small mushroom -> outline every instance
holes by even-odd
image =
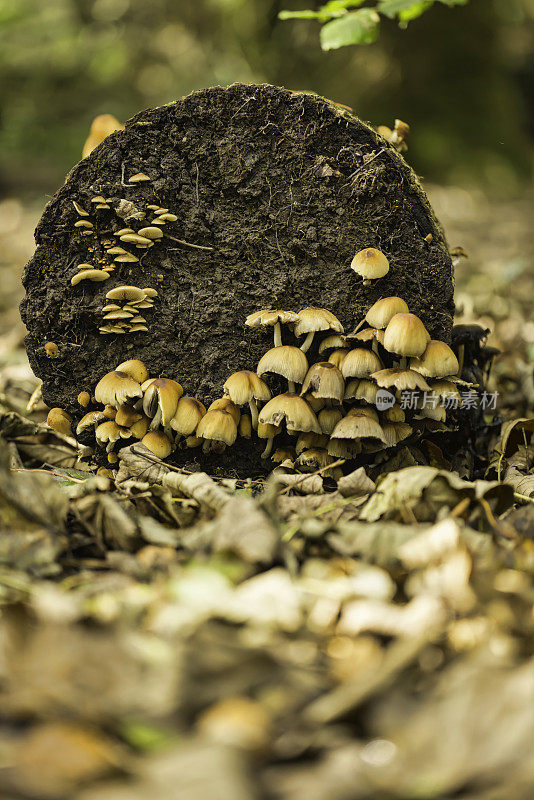
[[[187,396],[182,396],[179,400],[173,417],[170,422],[170,426],[177,434],[177,440],[181,437],[186,438],[194,433],[200,421],[206,413],[206,408],[200,401],[193,397]]]
[[[83,391],[79,393],[77,397],[77,401],[82,407],[86,408],[89,404],[91,399],[90,395],[87,391]]]
[[[341,403],[344,396],[345,386],[342,374],[338,368],[329,362],[319,362],[311,366],[304,380],[301,391],[301,396],[305,395],[308,391],[315,398],[323,399],[327,401]]]
[[[221,409],[213,409],[207,411],[197,427],[196,433],[196,437],[203,440],[202,448],[204,453],[215,452],[223,452],[226,447],[233,445],[237,437],[237,425],[231,414]]]
[[[143,396],[143,411],[147,416],[153,418],[150,426],[151,430],[156,429],[161,423],[164,427],[165,434],[168,434],[170,430],[170,423],[176,411],[179,400],[183,393],[183,388],[179,383],[171,379],[160,378],[146,381],[142,384]]]
[[[331,351],[328,361],[341,370],[341,366],[347,354],[350,352],[348,348],[342,348]]]
[[[423,354],[419,357],[410,359],[410,369],[420,373],[425,377],[436,378],[441,378],[456,375],[459,369],[459,364],[456,356],[450,347],[445,343],[438,340],[430,340]]]
[[[240,419],[238,430],[239,435],[243,438],[250,439],[252,438],[252,434],[253,428],[251,416],[247,414],[243,414]]]
[[[297,315],[295,312],[279,310],[261,310],[248,315],[245,321],[245,325],[252,327],[266,326],[270,326],[274,327],[274,347],[282,346],[281,329],[281,324],[293,323],[297,321]]]
[[[137,359],[130,359],[119,364],[116,368],[117,371],[124,372],[140,384],[143,384],[148,378],[148,371],[144,363]]]
[[[110,404],[115,406],[124,404],[130,399],[144,396],[140,384],[125,372],[119,371],[112,371],[103,376],[98,383],[95,389],[95,397],[97,402],[104,404]]]
[[[318,414],[318,419],[322,432],[326,435],[330,435],[338,422],[342,419],[343,413],[340,409],[332,408],[324,408]]]
[[[74,227],[92,229],[94,224],[87,220],[79,220],[74,223]]]
[[[343,333],[344,329],[341,323],[334,314],[325,309],[311,307],[307,307],[298,312],[296,321],[293,326],[295,336],[298,337],[307,334],[306,338],[300,348],[306,354],[313,341],[316,331],[332,330],[337,333]]]
[[[296,442],[295,449],[296,455],[298,455],[307,449],[314,448],[325,448],[328,443],[328,435],[321,433],[307,432],[299,434]]]
[[[72,418],[70,414],[61,408],[55,407],[49,410],[46,421],[49,428],[63,435],[72,437],[72,431],[71,426]]]
[[[172,450],[171,442],[167,436],[162,431],[150,431],[141,439],[141,443],[148,449],[158,458],[163,459],[169,456]]]
[[[226,381],[224,385],[224,391],[237,406],[248,404],[251,416],[253,429],[257,429],[258,413],[257,401],[264,403],[271,399],[271,393],[265,382],[261,380],[256,373],[248,370],[241,370],[231,375]]]
[[[349,351],[342,363],[341,368],[341,372],[344,378],[368,378],[372,373],[382,369],[382,364],[378,356],[372,351],[361,348],[357,348]]]
[[[288,387],[291,392],[294,392],[296,383],[302,383],[308,370],[308,364],[307,359],[302,349],[292,346],[285,346],[273,347],[263,355],[258,364],[257,369],[257,373],[260,377],[268,373],[272,373],[280,375],[288,380]]]
[[[98,445],[102,447],[106,445],[106,451],[109,452],[112,450],[115,443],[120,437],[120,431],[119,427],[114,420],[108,420],[98,425],[95,432],[95,437]]]
[[[208,408],[208,411],[215,410],[224,410],[232,416],[237,426],[238,425],[241,417],[241,413],[239,407],[227,396],[219,398],[212,402]]]
[[[146,226],[148,227],[141,228],[138,232],[139,235],[148,239],[151,240],[159,239],[163,237],[162,231],[158,227]]]
[[[383,369],[373,373],[371,377],[375,380],[379,387],[386,388],[390,388],[393,386],[400,391],[411,391],[418,390],[429,391],[430,387],[424,377],[417,372],[409,369],[394,368],[392,369]]]
[[[391,296],[379,300],[373,304],[366,314],[365,319],[372,328],[379,329],[385,329],[395,314],[402,313],[408,313],[409,309],[407,304],[402,298],[395,296]]]
[[[344,399],[347,400],[359,400],[369,404],[375,404],[377,389],[376,384],[367,379],[352,379],[346,384]]]
[[[385,330],[383,345],[388,352],[402,356],[401,366],[404,366],[406,362],[406,357],[417,357],[423,354],[430,339],[430,337],[423,323],[416,315],[409,313],[398,313],[392,317]]]
[[[83,281],[88,280],[94,282],[99,282],[107,280],[110,276],[110,273],[104,270],[91,269],[87,269],[79,272],[71,278],[71,285],[74,286]]]
[[[121,285],[109,291],[106,295],[106,299],[111,300],[137,300],[142,301],[145,296],[144,290],[134,286],[125,285]]]
[[[279,425],[285,422],[289,433],[302,432],[308,432],[321,433],[321,429],[316,416],[311,408],[302,397],[296,394],[288,392],[277,396],[273,398],[264,406],[259,415],[259,422],[268,424]]]
[[[369,285],[372,280],[376,280],[385,276],[389,271],[389,262],[385,255],[378,249],[372,247],[368,247],[356,253],[351,263],[351,268],[364,279],[364,285]]]
[[[78,424],[76,428],[76,434],[79,435],[84,431],[91,427],[93,427],[107,419],[105,414],[99,410],[94,410],[85,414],[81,419]]]
[[[261,455],[262,460],[268,458],[272,450],[274,439],[278,434],[282,432],[282,426],[269,423],[258,422],[257,430],[257,434],[260,439],[267,439],[267,443],[264,450]]]
[[[130,428],[135,423],[142,419],[143,415],[137,411],[134,407],[128,404],[122,404],[117,409],[115,420],[116,424],[122,427]]]
[[[49,342],[51,341],[45,343],[44,348],[47,358],[57,358],[60,353],[59,348],[55,342]]]
[[[75,209],[78,214],[82,217],[84,217],[89,216],[89,212],[88,212],[76,201],[72,201]]]
[[[152,179],[147,175],[143,173],[136,173],[128,179],[128,183],[134,184],[149,181]]]

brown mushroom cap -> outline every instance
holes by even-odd
[[[309,431],[320,434],[321,429],[316,416],[311,408],[304,399],[295,394],[289,392],[277,396],[271,399],[262,409],[259,416],[259,422],[268,424],[279,425],[285,421],[289,433],[300,431],[305,432]]]
[[[328,361],[333,364],[341,370],[341,366],[347,354],[350,352],[348,348],[340,348],[332,351],[329,356]]]
[[[419,357],[410,359],[410,369],[414,370],[426,377],[431,377],[442,378],[448,376],[457,375],[459,368],[459,364],[456,356],[450,347],[445,343],[438,340],[431,340],[428,344],[423,354]]]
[[[237,406],[241,406],[255,399],[262,402],[266,402],[271,399],[271,393],[266,383],[254,372],[247,370],[241,370],[229,376],[224,385],[224,391]]]
[[[143,436],[141,443],[157,457],[163,459],[170,455],[172,448],[171,443],[166,435],[160,431],[150,431]]]
[[[296,321],[293,328],[295,336],[299,337],[305,334],[319,331],[332,330],[338,333],[343,333],[344,329],[338,318],[332,313],[326,309],[311,307],[307,307],[298,312]]]
[[[206,413],[206,408],[200,401],[193,397],[187,396],[182,396],[179,401],[174,415],[170,423],[172,429],[181,435],[186,437],[192,435],[196,429],[200,421]]]
[[[309,392],[315,397],[327,400],[335,400],[341,404],[344,394],[345,385],[343,377],[339,369],[333,364],[329,362],[318,362],[310,367],[307,373],[302,386],[301,395],[302,396]]]
[[[408,313],[409,309],[407,304],[402,298],[395,296],[383,298],[373,304],[366,314],[365,319],[372,328],[381,329],[385,329],[394,315],[401,313]]]
[[[207,411],[197,427],[196,436],[205,440],[217,441],[222,442],[228,446],[233,445],[237,437],[237,425],[231,414],[221,409],[213,409]]]
[[[308,370],[308,362],[305,354],[298,347],[284,345],[272,348],[263,355],[258,364],[257,370],[257,374],[261,376],[268,373],[272,373],[280,375],[289,381],[297,383],[302,383]]]
[[[379,358],[373,351],[362,348],[357,348],[350,351],[345,357],[341,365],[341,372],[344,378],[368,378],[372,373],[381,369],[382,364]]]
[[[356,253],[351,263],[351,267],[356,273],[360,275],[366,280],[375,280],[384,276],[389,272],[389,262],[385,255],[379,250],[372,247],[368,247]]]
[[[126,403],[129,399],[142,396],[141,385],[125,372],[117,371],[112,371],[103,376],[95,388],[95,395],[96,401],[105,405],[109,404],[117,406]]]
[[[123,404],[118,407],[115,419],[116,424],[120,426],[129,428],[132,425],[142,419],[142,415],[129,404]]]
[[[430,337],[423,323],[416,315],[409,313],[398,313],[392,317],[385,330],[383,345],[387,351],[402,356],[420,356],[424,351],[430,339]]]
[[[120,430],[118,425],[112,420],[108,420],[98,425],[95,432],[95,437],[98,444],[101,445],[108,443],[112,444],[120,438]]]

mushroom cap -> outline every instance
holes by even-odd
[[[402,422],[386,422],[382,427],[387,447],[393,447],[400,441],[405,439],[413,432],[413,428],[409,424]]]
[[[48,427],[57,432],[67,436],[72,436],[72,432],[71,425],[72,419],[71,415],[63,409],[56,407],[50,409],[48,413],[46,422],[47,422]]]
[[[266,402],[271,399],[271,393],[266,383],[254,372],[247,370],[242,370],[230,375],[223,386],[225,394],[229,396],[233,403],[239,406],[243,405],[254,399]]]
[[[409,313],[398,313],[392,317],[385,330],[383,345],[389,352],[404,356],[420,356],[424,351],[430,339],[430,337],[423,323],[416,315]]]
[[[141,397],[143,393],[139,383],[126,373],[119,371],[112,371],[103,376],[98,383],[95,389],[95,397],[97,401],[102,404],[121,405],[127,402],[128,398]]]
[[[145,291],[139,287],[126,285],[121,285],[107,292],[106,299],[111,300],[123,299],[132,300],[143,300],[145,296]]]
[[[314,397],[342,402],[344,394],[345,386],[343,377],[339,369],[333,364],[329,362],[318,362],[311,366],[307,373],[302,386],[301,397],[308,392]]]
[[[378,439],[385,443],[385,436],[379,423],[371,417],[365,414],[348,414],[341,420],[336,425],[331,435],[330,439],[356,439],[371,438]]]
[[[94,410],[85,414],[80,420],[76,428],[76,434],[79,435],[86,429],[96,425],[101,422],[107,419],[105,415],[102,411],[98,410]]]
[[[378,249],[372,247],[368,247],[356,253],[352,260],[351,267],[355,272],[367,280],[374,280],[385,276],[389,270],[389,262],[385,255]]]
[[[306,356],[299,348],[293,346],[284,345],[272,348],[265,353],[260,360],[257,367],[257,374],[261,376],[267,373],[272,373],[280,375],[289,381],[298,383],[302,383],[308,370],[308,362]]]
[[[341,349],[336,349],[331,352],[328,361],[336,366],[340,369],[343,362],[347,354],[350,352],[348,348],[339,348]]]
[[[88,406],[91,400],[91,398],[90,394],[86,391],[82,391],[78,394],[77,398],[77,402],[84,408]]]
[[[380,387],[389,388],[393,386],[400,391],[409,390],[420,390],[429,391],[430,387],[424,378],[418,373],[409,369],[382,369],[370,375]]]
[[[301,453],[296,460],[296,464],[301,470],[310,472],[325,468],[336,459],[328,453],[326,449],[320,448],[310,448]]]
[[[395,296],[383,298],[373,304],[366,314],[365,319],[372,328],[381,329],[385,329],[393,316],[399,313],[408,313],[409,309],[407,304],[402,298]]]
[[[382,364],[379,358],[373,351],[362,348],[356,348],[348,352],[341,365],[341,372],[344,378],[352,377],[355,378],[367,378],[374,372],[381,369]]]
[[[252,327],[267,326],[273,326],[279,323],[283,324],[292,323],[297,320],[297,314],[291,311],[277,310],[272,310],[260,310],[248,315],[245,321],[245,325]]]
[[[324,338],[319,345],[318,351],[320,355],[324,352],[338,348],[344,348],[346,345],[346,341],[345,336],[337,334],[333,334]]]
[[[233,445],[237,437],[237,425],[231,414],[221,409],[213,409],[207,411],[200,421],[196,431],[196,436],[203,439],[224,442],[227,446]]]
[[[379,420],[379,416],[377,411],[375,407],[369,406],[359,406],[350,408],[346,416],[366,416],[371,418],[378,422]]]
[[[231,415],[237,427],[241,417],[241,413],[239,407],[228,397],[222,397],[224,398],[219,398],[212,402],[208,408],[208,411],[217,410],[221,410],[225,411]]]
[[[426,377],[431,377],[442,378],[448,376],[457,375],[459,368],[459,364],[456,356],[450,347],[445,343],[438,340],[430,340],[423,354],[419,357],[410,359],[410,369],[414,370]]]
[[[129,404],[123,404],[118,407],[115,419],[116,424],[120,426],[129,428],[132,425],[142,419],[142,414],[137,411]]]
[[[241,437],[249,439],[252,437],[252,421],[250,415],[244,413],[241,417],[238,427],[238,432]]]
[[[297,455],[310,448],[325,448],[328,443],[328,435],[323,433],[306,432],[300,434],[297,439],[295,447],[295,451]]]
[[[282,426],[273,424],[267,423],[258,422],[257,434],[260,439],[266,439],[271,438],[279,434],[282,430]]]
[[[347,339],[354,339],[365,342],[372,341],[376,339],[380,344],[383,344],[384,338],[384,331],[380,329],[376,328],[365,328],[361,330],[347,335]]]
[[[97,443],[101,445],[108,442],[116,442],[120,437],[120,431],[119,427],[114,420],[108,420],[98,425],[95,432],[95,436]]]
[[[456,386],[452,381],[442,380],[431,381],[431,390],[442,399],[453,398],[457,399],[459,402],[461,399],[461,395]]]
[[[170,455],[172,448],[171,443],[166,435],[161,431],[150,431],[143,436],[141,443],[157,457],[163,459]]]
[[[127,374],[140,384],[144,383],[148,378],[148,371],[144,363],[137,359],[130,359],[119,364],[116,368],[116,370]]]
[[[343,416],[343,412],[339,409],[329,408],[324,408],[318,414],[318,419],[322,432],[327,435],[330,435],[337,424]]]
[[[307,307],[298,312],[296,321],[293,328],[295,336],[299,337],[307,333],[328,330],[332,330],[338,333],[343,333],[344,329],[341,323],[335,315],[326,309],[311,307]]]
[[[104,270],[94,269],[86,269],[79,272],[71,278],[70,282],[73,287],[83,281],[88,280],[95,282],[104,281],[110,276],[110,273]]]
[[[183,395],[180,399],[173,417],[170,423],[172,429],[181,435],[186,437],[193,434],[202,418],[206,413],[206,408],[200,401],[193,397]]]
[[[285,421],[289,433],[300,431],[305,432],[309,431],[320,434],[321,430],[319,423],[315,414],[305,400],[298,395],[289,392],[277,396],[271,399],[262,409],[259,416],[259,422],[268,424],[279,425]]]
[[[163,237],[163,233],[162,233],[161,229],[155,226],[150,226],[142,228],[137,232],[141,236],[147,238],[151,240],[155,239],[159,239]]]
[[[183,393],[183,388],[179,383],[171,379],[161,378],[151,380],[144,392],[143,399],[143,410],[146,415],[150,417],[154,417],[159,407],[161,411],[161,423],[165,426],[169,425],[176,411],[179,400]]]
[[[388,409],[387,408],[383,414],[383,418],[388,422],[392,423],[405,422],[405,414],[403,410],[399,404],[395,404]]]
[[[351,379],[346,385],[344,399],[347,400],[351,399],[363,401],[370,404],[374,404],[376,400],[376,396],[378,389],[375,383],[367,379]]]
[[[351,459],[360,453],[362,449],[361,441],[357,439],[330,439],[327,446],[327,451],[329,454],[338,458]]]

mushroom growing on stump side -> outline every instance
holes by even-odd
[[[271,393],[266,383],[254,372],[247,370],[242,370],[231,375],[224,384],[224,391],[237,406],[248,404],[250,411],[253,429],[257,429],[258,417],[258,409],[256,401],[264,403],[271,399]]]
[[[264,354],[260,360],[257,367],[257,375],[262,376],[268,373],[278,374],[288,380],[288,387],[290,392],[294,392],[296,383],[302,384],[308,370],[308,362],[303,350],[292,346],[280,346],[271,349]]]
[[[406,357],[416,357],[422,355],[425,350],[427,345],[430,340],[430,336],[421,320],[416,315],[409,313],[398,313],[392,317],[385,330],[383,345],[388,352],[402,356],[401,367],[406,366]]]
[[[365,321],[373,328],[378,329],[385,329],[394,315],[401,313],[408,313],[409,309],[407,303],[401,298],[396,296],[392,296],[381,299],[374,303],[368,311],[365,317]]]
[[[252,327],[267,326],[274,326],[274,347],[282,346],[281,329],[281,324],[294,323],[297,319],[297,314],[291,311],[277,310],[261,310],[248,315],[245,321],[245,325]]]
[[[237,437],[237,426],[231,414],[221,409],[214,409],[208,410],[201,420],[196,431],[196,437],[204,440],[202,447],[204,453],[215,452],[222,453],[227,446],[233,445]]]
[[[297,319],[293,326],[293,330],[296,337],[307,334],[306,338],[300,348],[305,353],[308,351],[312,343],[316,332],[320,331],[331,330],[337,333],[343,333],[344,329],[341,323],[336,316],[327,310],[320,308],[308,307],[298,312]]]
[[[364,279],[364,285],[370,285],[371,281],[384,277],[389,271],[389,262],[385,255],[379,250],[372,247],[368,247],[356,253],[351,263],[351,268]]]

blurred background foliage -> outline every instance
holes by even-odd
[[[451,8],[438,4],[402,31],[393,20],[383,19],[379,41],[366,47],[349,47],[326,53],[321,52],[316,21],[282,22],[278,18],[279,11],[310,8],[310,0],[29,0],[0,0],[0,194],[37,195],[52,193],[79,156],[92,119],[99,113],[112,113],[123,122],[142,108],[165,104],[203,86],[241,81],[271,83],[315,92],[352,107],[361,118],[374,124],[391,124],[396,116],[412,124],[409,161],[428,180],[467,186],[476,185],[506,198],[519,193],[531,176],[534,130],[534,0],[471,0],[467,5]]]

